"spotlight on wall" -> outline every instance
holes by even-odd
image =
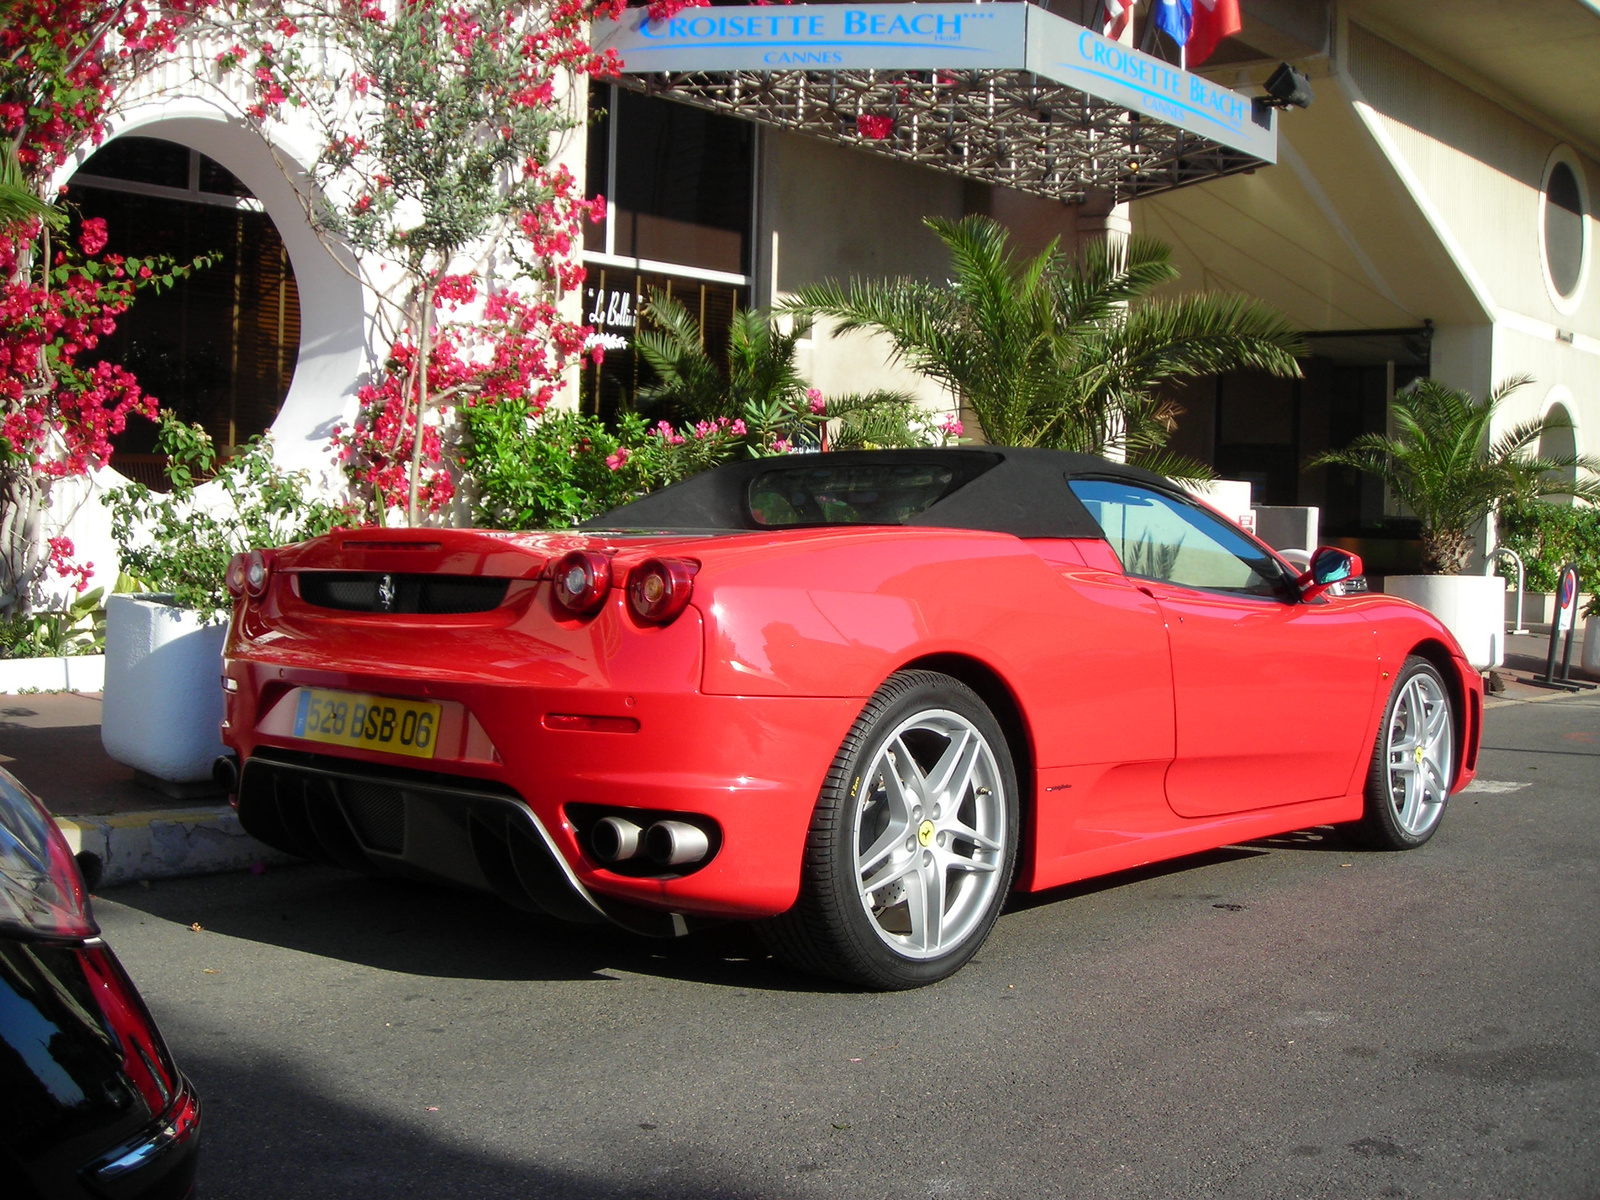
[[[1266,80],[1264,86],[1267,95],[1261,99],[1265,105],[1281,109],[1290,107],[1307,108],[1314,99],[1314,92],[1309,77],[1286,62],[1280,64]]]

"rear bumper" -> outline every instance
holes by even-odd
[[[108,1153],[85,1168],[81,1175],[93,1194],[112,1200],[184,1200],[192,1195],[200,1141],[200,1104],[191,1084],[180,1075],[180,1090],[166,1112],[153,1124],[130,1141]]]
[[[862,702],[856,699],[710,697],[691,690],[656,694],[320,675],[235,662],[228,669],[240,677],[223,736],[242,762],[238,811],[244,828],[265,842],[301,856],[450,881],[497,893],[514,904],[573,920],[608,918],[646,933],[683,932],[670,917],[753,919],[782,912],[795,902],[807,829],[826,771]],[[295,686],[331,687],[457,705],[484,730],[471,756],[421,760],[293,738],[275,712],[293,700]],[[695,814],[714,823],[720,838],[710,861],[674,878],[640,878],[608,869],[587,851],[573,816],[585,806]],[[626,733],[548,728],[547,714],[629,715],[638,730]]]

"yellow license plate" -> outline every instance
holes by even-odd
[[[441,708],[437,703],[411,701],[371,695],[303,688],[299,695],[293,735],[311,741],[378,750],[424,758],[434,757]]]

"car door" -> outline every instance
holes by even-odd
[[[1344,795],[1360,760],[1371,751],[1371,730],[1365,729],[1379,679],[1375,629],[1358,609],[1335,602],[1304,602],[1280,562],[1231,524],[1176,494],[1119,480],[1074,480],[1072,487],[1101,526],[1129,576],[1158,603],[1166,621],[1172,663],[1176,724],[1176,755],[1166,775],[1167,802],[1182,817],[1203,817]]]

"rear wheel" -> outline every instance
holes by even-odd
[[[768,939],[781,957],[806,970],[888,990],[920,986],[950,976],[971,958],[990,931],[1009,892],[1016,854],[1018,806],[1015,771],[1002,730],[980,698],[957,679],[931,672],[909,671],[893,675],[869,702],[839,749],[820,795],[808,838],[800,897],[794,909],[769,924]]]
[[[1365,814],[1353,832],[1372,848],[1401,850],[1419,847],[1433,835],[1443,815],[1454,774],[1457,741],[1454,716],[1445,683],[1434,665],[1419,656],[1408,657],[1388,702],[1376,742],[1367,784]]]

